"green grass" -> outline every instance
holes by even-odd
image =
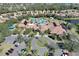
[[[64,18],[64,20],[79,20],[79,18]]]
[[[12,34],[13,32],[14,31],[10,31],[8,27],[8,26],[10,22],[5,22],[7,23],[0,23],[0,42],[1,44],[4,40],[4,38]]]
[[[0,47],[0,54],[3,50],[2,47],[1,49]]]
[[[0,32],[4,37],[8,36],[12,34],[12,31],[9,30],[8,25],[17,23],[19,21],[15,19],[12,20],[10,20],[4,23],[0,23]]]
[[[42,38],[36,41],[38,42],[36,42],[39,47],[46,47],[44,46],[48,44],[47,40],[43,37],[40,37]]]
[[[47,50],[44,54],[44,56],[48,56],[48,52]]]
[[[0,26],[0,33],[5,37],[11,34],[11,33],[8,28],[8,24],[6,23],[1,23]]]
[[[46,47],[39,41],[37,41],[37,45],[40,47]]]
[[[5,55],[5,54],[9,49],[14,47],[14,45],[10,44],[2,43],[0,47],[0,51],[1,49],[0,54],[1,55]]]

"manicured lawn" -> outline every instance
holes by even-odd
[[[0,32],[0,42],[1,44],[4,40],[4,38]]]
[[[79,18],[64,18],[64,20],[79,20]]]
[[[3,50],[3,48],[0,48],[0,54]]]
[[[46,47],[44,46],[48,44],[47,40],[43,37],[41,37],[41,38],[36,41],[38,42],[36,42],[39,47]]]
[[[44,56],[48,56],[48,52],[47,50],[44,54]]]
[[[12,22],[10,21],[4,23],[0,23],[0,43],[2,43],[3,42],[5,37],[11,35],[13,31],[10,31],[8,27],[8,25]]]
[[[39,41],[37,41],[37,45],[40,47],[46,47]]]
[[[14,46],[10,44],[2,43],[0,47],[0,55],[5,55],[5,54],[9,49],[14,47]]]
[[[31,34],[32,33],[32,29],[30,28],[28,29],[26,29],[23,34],[28,35],[26,34]]]
[[[8,24],[6,23],[1,23],[0,26],[0,33],[5,37],[11,34],[11,33],[8,28]]]

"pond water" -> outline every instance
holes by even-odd
[[[66,21],[73,24],[79,24],[79,20],[64,20]]]

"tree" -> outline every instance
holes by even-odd
[[[0,43],[1,43],[5,40],[5,36],[4,38],[3,36],[0,32]]]
[[[50,30],[49,29],[45,31],[45,34],[50,34]]]
[[[25,30],[23,34],[25,35],[29,34],[32,30],[33,29],[29,28]]]
[[[73,40],[67,40],[69,41],[65,41],[64,45],[66,50],[67,49],[69,52],[78,51],[79,49],[79,43],[77,42],[71,41]]]
[[[36,50],[32,50],[32,55],[37,56],[38,54],[38,49],[34,49]]]
[[[55,47],[49,45],[45,46],[48,48],[48,56],[53,56],[55,51]]]
[[[25,47],[25,49],[22,49],[20,54],[19,52],[20,57],[21,56],[27,56],[28,55],[28,51]]]
[[[17,42],[21,43],[22,42],[24,41],[24,37],[23,39],[22,35],[18,34],[17,38]]]
[[[48,36],[50,37],[50,38],[54,40],[55,40],[56,36],[56,34],[52,34]]]
[[[16,28],[13,32],[14,35],[19,34],[21,33],[19,32]]]

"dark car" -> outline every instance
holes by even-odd
[[[48,56],[53,56],[53,53],[49,53]]]
[[[59,48],[62,49],[66,48],[64,47],[64,43],[57,43]]]
[[[62,54],[60,55],[62,56],[69,56],[69,53],[64,53]]]
[[[4,54],[9,55],[9,53],[7,52]]]

